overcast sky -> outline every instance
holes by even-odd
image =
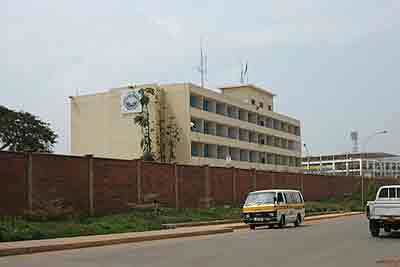
[[[60,153],[69,153],[69,95],[93,93],[130,84],[189,82],[199,83],[199,74],[195,71],[199,61],[199,40],[202,35],[207,48],[209,73],[206,85],[211,88],[238,83],[240,76],[240,62],[249,60],[249,83],[270,88],[277,95],[275,108],[278,112],[293,116],[302,122],[302,137],[312,154],[351,151],[350,130],[359,130],[360,140],[377,130],[389,130],[387,135],[378,136],[369,142],[367,150],[400,153],[400,106],[399,73],[400,67],[400,0],[319,0],[207,1],[164,1],[100,1],[55,1],[46,0],[34,1],[0,0],[0,104],[14,109],[28,111],[51,123],[60,137],[55,150]]]

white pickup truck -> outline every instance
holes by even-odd
[[[383,228],[385,232],[389,232],[393,229],[394,230],[400,229],[400,185],[392,185],[388,186],[384,186],[380,187],[377,193],[375,201],[368,201],[366,209],[367,216],[369,220],[369,226],[371,235],[375,237],[379,236],[380,228]]]

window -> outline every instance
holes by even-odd
[[[209,146],[210,145],[206,144],[204,146],[204,157],[209,157]]]
[[[191,155],[194,156],[198,156],[198,149],[196,144],[194,143],[192,143],[191,148]]]
[[[397,198],[400,198],[400,188],[397,188]]]
[[[298,194],[299,201],[300,199],[299,203],[303,203],[304,200],[303,199],[301,194],[300,193],[296,193]]]
[[[264,107],[263,102],[259,102],[259,108],[263,109],[262,108]]]
[[[294,200],[293,193],[291,192],[286,192],[288,193],[284,193],[286,199],[286,203],[295,203],[295,198]]]
[[[381,189],[381,190],[379,194],[379,198],[388,198],[388,188],[385,188]]]
[[[282,194],[280,191],[277,196],[277,199],[278,203],[284,203],[284,199]]]
[[[208,111],[209,111],[209,101],[205,99],[204,98],[203,105],[203,110]]]
[[[271,111],[272,111],[272,105],[268,105],[268,110]]]
[[[396,188],[389,188],[389,198],[396,198]]]
[[[255,100],[253,99],[251,99],[251,104],[254,105],[255,105]]]
[[[299,193],[293,193],[295,201],[295,203],[301,203],[300,197]]]
[[[191,107],[197,107],[197,97],[193,95],[191,95],[190,98],[190,103]]]

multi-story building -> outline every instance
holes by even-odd
[[[361,175],[371,177],[400,177],[400,159],[397,155],[385,153],[349,153],[347,154],[337,154],[314,156],[303,157],[303,161],[302,163],[305,173],[335,175],[344,175],[359,176]]]
[[[231,166],[272,170],[292,171],[297,172],[302,171],[301,162],[301,145],[300,124],[299,120],[274,112],[273,99],[274,95],[268,91],[253,85],[243,85],[220,88],[218,92],[200,87],[190,83],[157,85],[153,84],[112,89],[107,92],[99,94],[71,97],[71,149],[73,154],[93,154],[97,156],[131,159],[138,158],[142,155],[140,144],[142,136],[141,129],[133,123],[133,117],[138,114],[124,112],[123,107],[124,102],[123,98],[130,92],[146,87],[156,88],[156,93],[149,105],[152,127],[153,153],[159,158],[165,158],[165,154],[170,152],[168,144],[163,141],[163,130],[170,121],[180,130],[180,140],[174,149],[177,163],[187,164],[221,166]]]

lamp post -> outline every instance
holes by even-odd
[[[303,146],[307,153],[307,164],[308,174],[310,174],[310,153],[306,144],[305,142],[303,145]]]
[[[362,149],[360,155],[360,167],[361,185],[361,210],[365,209],[364,208],[364,184],[363,165],[363,153],[367,153],[366,147],[369,141],[374,137],[378,135],[385,134],[389,133],[388,132],[387,130],[379,130],[381,131],[376,131],[372,134],[366,137],[363,143],[362,144]],[[367,158],[366,154],[365,157]]]

